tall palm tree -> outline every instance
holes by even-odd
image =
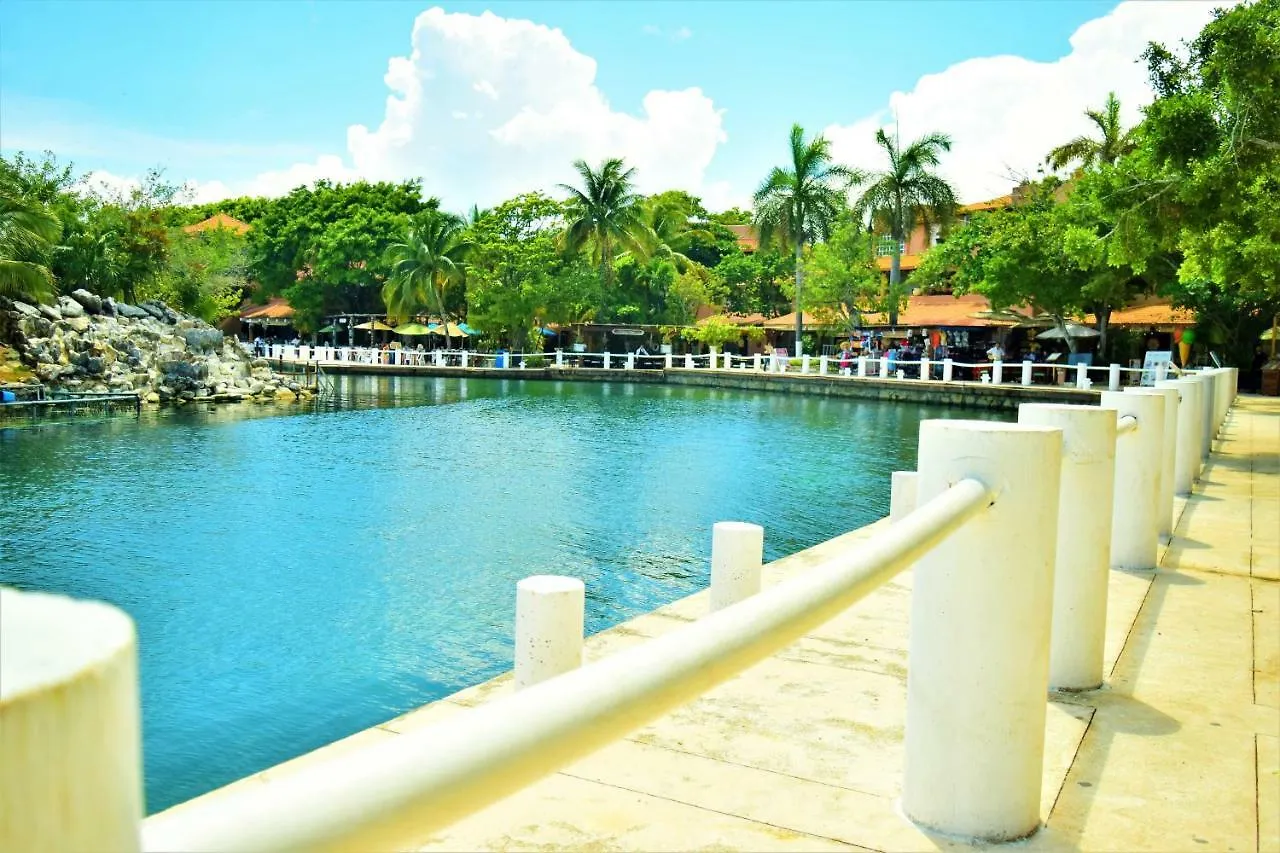
[[[795,254],[794,326],[796,355],[803,355],[801,303],[803,280],[802,254],[805,246],[828,238],[833,226],[846,207],[846,192],[849,186],[860,181],[862,177],[859,172],[832,162],[829,141],[820,135],[806,142],[802,126],[795,124],[790,132],[790,162],[787,167],[775,167],[754,195],[755,226],[761,246],[777,242]]]
[[[1132,128],[1125,130],[1120,124],[1120,104],[1114,92],[1110,92],[1103,111],[1086,110],[1085,114],[1101,133],[1101,139],[1081,136],[1053,149],[1045,161],[1054,170],[1061,169],[1070,163],[1078,161],[1083,169],[1087,169],[1096,164],[1111,165],[1121,156],[1133,150],[1136,146]]]
[[[388,247],[393,270],[382,290],[382,297],[389,314],[396,319],[409,319],[428,307],[438,314],[445,328],[446,348],[452,348],[444,306],[444,290],[451,283],[461,280],[465,273],[465,259],[473,245],[462,236],[465,225],[461,218],[453,214],[430,210],[408,228],[405,240]]]
[[[645,222],[652,234],[654,255],[670,259],[681,273],[702,266],[685,254],[697,240],[707,243],[714,243],[714,236],[699,218],[705,214],[695,198],[678,191],[671,191],[646,198],[643,203]]]
[[[936,132],[924,135],[904,148],[898,138],[890,139],[881,128],[876,134],[876,142],[883,149],[888,160],[888,170],[869,175],[869,183],[854,207],[859,221],[867,218],[887,229],[892,242],[889,286],[890,324],[897,324],[897,307],[901,281],[901,257],[904,241],[918,222],[923,224],[927,231],[933,223],[948,223],[953,216],[957,203],[954,189],[933,171],[939,164],[942,154],[950,150],[951,142],[949,135]]]
[[[626,168],[621,158],[612,158],[603,162],[598,170],[594,170],[583,160],[575,160],[574,167],[582,178],[582,189],[562,183],[559,187],[570,195],[565,228],[561,236],[562,246],[566,252],[575,253],[588,249],[592,260],[600,269],[602,282],[608,289],[614,282],[614,261],[619,251],[627,251],[644,258],[653,242],[652,232],[645,222],[642,199],[633,189],[634,168]]]
[[[30,299],[37,302],[50,302],[54,294],[54,279],[45,262],[50,247],[61,236],[61,226],[58,219],[41,205],[24,200],[4,190],[0,195],[0,296]]]

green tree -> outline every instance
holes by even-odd
[[[806,287],[803,309],[812,313],[822,322],[847,321],[850,333],[860,326],[862,313],[901,308],[901,297],[896,305],[890,306],[883,284],[883,278],[875,261],[871,236],[852,219],[847,219],[834,229],[827,242],[814,246],[804,260]]]
[[[562,248],[569,253],[588,251],[592,261],[600,271],[601,282],[606,292],[612,288],[615,278],[614,262],[620,252],[627,251],[640,258],[646,258],[655,239],[644,219],[643,199],[633,189],[634,168],[626,168],[622,159],[613,158],[603,162],[597,171],[582,160],[575,161],[574,167],[582,178],[582,189],[563,183],[559,187],[569,194],[568,207],[562,238]]]
[[[1114,92],[1110,92],[1102,111],[1086,109],[1085,116],[1097,127],[1100,139],[1082,135],[1053,149],[1045,160],[1053,170],[1059,170],[1071,163],[1078,162],[1085,171],[1096,164],[1111,165],[1122,156],[1133,150],[1136,146],[1133,129],[1123,129],[1120,119],[1120,104]]]
[[[141,299],[158,299],[214,324],[233,313],[242,300],[250,285],[248,277],[249,256],[246,238],[227,229],[213,229],[191,234],[173,228],[169,238],[169,252],[165,268],[138,291]]]
[[[382,290],[382,297],[390,315],[400,319],[411,318],[430,306],[436,311],[445,327],[446,347],[451,348],[451,337],[448,333],[448,318],[445,312],[445,288],[465,275],[464,259],[474,244],[465,238],[463,220],[456,215],[433,211],[419,217],[409,228],[404,240],[390,246],[391,274]]]
[[[796,355],[802,355],[802,321],[800,305],[802,300],[804,268],[801,262],[805,246],[826,239],[837,218],[846,207],[844,194],[848,186],[860,178],[856,172],[832,162],[829,141],[821,136],[805,142],[803,128],[797,123],[790,132],[790,163],[785,167],[775,167],[754,195],[756,229],[762,247],[777,241],[793,252],[795,260],[794,279],[794,295]]]
[[[38,202],[20,198],[8,187],[0,186],[0,296],[29,299],[36,302],[51,302],[54,294],[54,279],[47,265],[47,259],[53,244],[59,237],[61,229],[58,219]]]
[[[889,284],[889,297],[892,305],[901,295],[901,255],[904,242],[917,223],[922,223],[927,231],[934,222],[945,226],[952,219],[956,206],[956,195],[949,183],[934,172],[943,154],[951,149],[950,137],[942,133],[928,133],[904,148],[896,137],[892,141],[882,129],[877,131],[875,138],[888,160],[888,170],[872,175],[855,208],[856,216],[886,229],[892,241],[892,251]],[[897,310],[890,309],[890,324],[897,324]]]

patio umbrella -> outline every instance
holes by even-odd
[[[395,328],[394,330],[397,334],[407,336],[416,336],[432,334],[435,331],[419,323],[409,323]]]
[[[330,324],[316,331],[317,334],[325,334],[334,333],[339,331],[339,327]]]
[[[462,330],[467,336],[477,336],[483,334],[481,331],[469,326],[467,323],[463,322],[458,324],[458,328]]]
[[[542,327],[539,331],[540,331],[542,335],[549,337],[556,337],[559,333],[556,331],[546,327]]]
[[[358,330],[381,331],[394,331],[394,328],[377,320],[373,320],[355,326],[354,328]]]
[[[467,333],[461,329],[458,325],[451,323],[433,326],[429,329],[429,333],[444,336],[446,334],[451,337],[468,337]]]
[[[1065,334],[1062,327],[1057,327],[1047,330],[1036,335],[1036,340],[1063,340],[1068,337],[1077,339],[1098,337],[1101,333],[1093,328],[1069,322],[1065,324]]]

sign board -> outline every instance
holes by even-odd
[[[620,328],[616,328],[610,331],[613,335],[624,336],[642,336],[646,333],[640,329]]]
[[[1145,353],[1140,385],[1150,387],[1154,386],[1158,365],[1163,364],[1167,366],[1172,363],[1172,351],[1162,351],[1150,350]]]

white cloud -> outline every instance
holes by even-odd
[[[384,80],[389,89],[383,120],[375,129],[355,124],[348,129],[349,166],[339,157],[325,157],[231,187],[215,182],[196,186],[200,198],[248,192],[275,195],[316,178],[394,180],[421,176],[426,193],[440,196],[450,208],[490,204],[520,192],[553,189],[555,184],[576,179],[570,164],[579,157],[593,164],[618,155],[637,170],[637,187],[643,192],[675,187],[700,192],[705,170],[725,136],[721,111],[697,88],[675,91],[652,90],[643,98],[639,115],[614,109],[596,85],[596,61],[575,50],[561,30],[492,14],[452,14],[433,7],[415,20],[410,56],[391,58]]]
[[[892,134],[895,114],[904,144],[925,133],[937,130],[951,134],[954,146],[941,167],[964,201],[984,200],[1008,193],[1017,175],[1034,177],[1050,148],[1092,130],[1082,111],[1101,108],[1110,90],[1120,98],[1125,125],[1138,122],[1141,108],[1153,99],[1139,55],[1151,40],[1172,46],[1195,35],[1210,18],[1210,10],[1223,2],[1129,2],[1120,3],[1110,14],[1082,24],[1070,38],[1071,52],[1054,62],[1039,62],[1016,56],[995,56],[962,61],[938,73],[921,77],[912,91],[892,93],[886,109],[847,125],[831,125],[824,130],[837,160],[866,169],[883,169],[881,153],[873,141],[876,128],[884,127]]]
[[[666,39],[673,42],[677,42],[689,39],[693,34],[692,30],[686,26],[681,26],[667,30],[660,26],[652,24],[648,24],[643,26],[641,30],[643,34]]]

